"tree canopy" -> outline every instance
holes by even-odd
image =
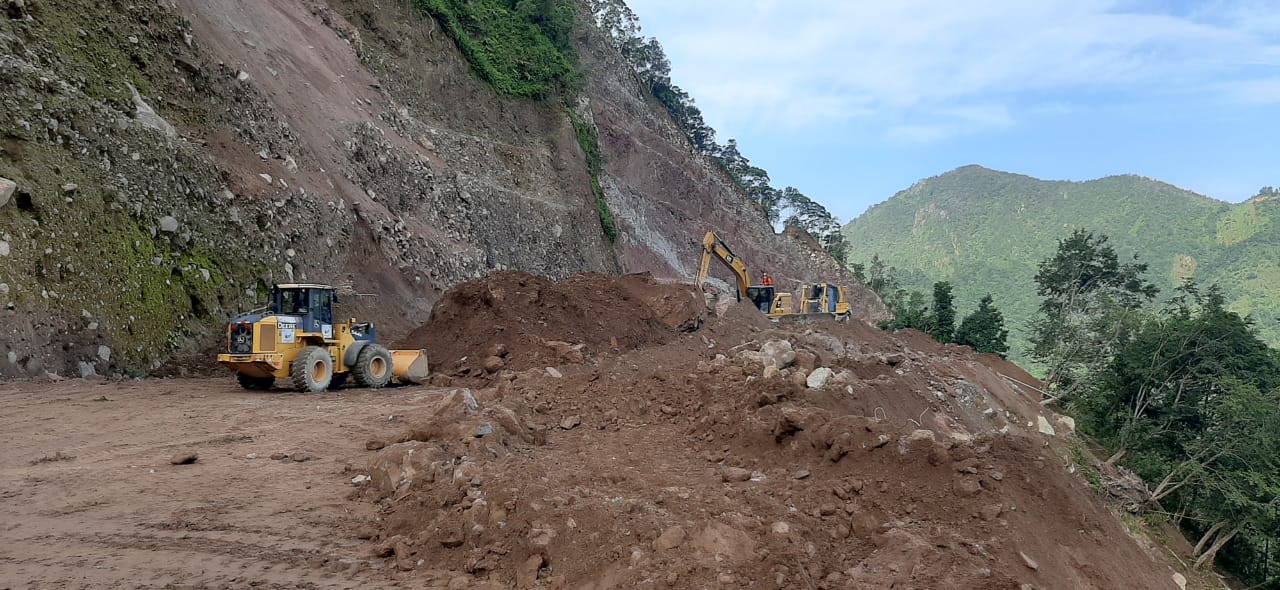
[[[972,347],[976,351],[980,352],[997,354],[1003,357],[1007,354],[1009,347],[1007,342],[1008,336],[1008,331],[1004,326],[1004,318],[1000,311],[994,307],[992,296],[988,294],[981,299],[977,309],[972,313],[964,318],[955,333],[955,342]]]

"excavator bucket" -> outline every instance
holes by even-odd
[[[426,350],[392,350],[393,366],[392,371],[395,378],[402,383],[417,384],[425,382],[429,376],[428,365],[428,359]]]

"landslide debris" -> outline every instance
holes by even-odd
[[[1055,450],[1034,426],[1043,409],[1005,376],[1030,384],[1032,378],[998,358],[932,342],[918,333],[887,334],[862,323],[771,325],[747,306],[733,305],[689,334],[650,315],[640,293],[680,292],[642,277],[575,277],[558,284],[509,273],[461,286],[443,299],[440,313],[417,337],[437,332],[448,360],[501,344],[511,360],[505,378],[467,381],[481,387],[448,389],[425,398],[421,410],[373,445],[358,495],[380,506],[370,551],[426,588],[764,587],[769,588],[1164,588],[1168,569],[1145,555],[1074,471],[1068,455]],[[584,358],[549,358],[540,343],[553,337],[583,344]],[[604,345],[626,337],[627,346]]]
[[[581,361],[605,351],[628,351],[664,343],[700,326],[706,313],[702,295],[688,284],[661,283],[646,273],[614,277],[593,273],[578,274],[558,282],[524,272],[510,271],[490,274],[481,279],[463,283],[447,292],[435,305],[428,321],[397,344],[397,348],[426,348],[429,352],[434,372],[459,375],[490,374],[503,369],[520,370]]]

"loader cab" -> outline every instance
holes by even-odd
[[[313,284],[282,284],[273,288],[271,298],[270,313],[281,318],[281,330],[287,329],[284,318],[291,318],[298,332],[321,334],[326,339],[333,339],[333,307],[337,300],[335,290],[332,286]]]

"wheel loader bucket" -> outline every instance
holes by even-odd
[[[425,382],[429,376],[427,351],[423,350],[392,350],[393,366],[393,376],[402,383],[417,384]]]

